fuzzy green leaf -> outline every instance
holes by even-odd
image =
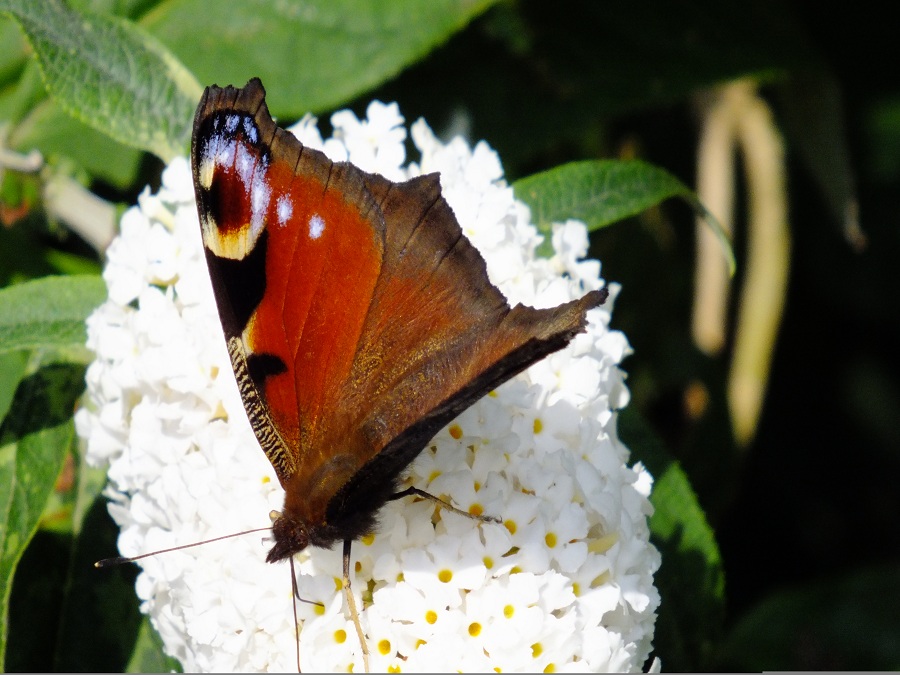
[[[714,534],[683,469],[671,457],[643,419],[632,409],[627,409],[619,416],[619,432],[632,451],[632,459],[642,461],[655,479],[651,499],[655,511],[650,520],[652,540],[662,555],[663,563],[656,577],[656,584],[662,597],[656,631],[655,647],[665,664],[674,671],[690,669],[692,664],[703,664],[709,659],[711,648],[723,630],[724,610],[724,575],[722,561]]]
[[[65,457],[73,441],[72,410],[84,387],[84,367],[69,364],[50,364],[38,369],[19,383],[13,403],[0,431],[0,663],[5,663],[9,605],[13,579],[18,562],[37,529],[39,521],[51,495]]]
[[[728,238],[719,224],[700,203],[695,194],[679,180],[664,170],[639,160],[599,160],[574,162],[518,180],[513,185],[516,196],[530,206],[533,221],[548,242],[552,231],[552,224],[572,218],[584,221],[592,231],[637,214],[672,197],[681,197],[709,224],[720,240],[733,273],[735,263]]]
[[[86,341],[85,324],[86,317],[106,298],[106,287],[101,277],[85,275],[75,276],[47,277],[19,284],[0,290],[0,352],[23,349],[82,346]]]
[[[161,43],[131,22],[113,16],[75,11],[59,0],[0,0],[0,12],[7,12],[18,22],[37,56],[48,89],[64,109],[78,119],[123,143],[153,152],[166,161],[185,152],[189,140],[194,109],[202,90],[193,77]]]
[[[302,3],[274,3],[267,0],[251,0],[227,4],[205,0],[180,0],[161,4],[141,21],[143,26],[168,45],[197,75],[204,84],[243,85],[250,77],[259,76],[270,93],[268,103],[274,114],[297,117],[309,111],[321,111],[342,104],[396,75],[406,66],[417,61],[493,4],[495,0],[392,0],[308,0]]]

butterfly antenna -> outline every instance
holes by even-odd
[[[194,547],[214,542],[258,532],[270,531],[271,527],[258,528],[230,534],[206,540],[159,550],[132,557],[118,557],[103,559],[94,563],[94,568],[104,568],[134,562],[138,560],[160,554]]]

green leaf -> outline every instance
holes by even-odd
[[[61,275],[86,275],[98,277],[102,272],[102,268],[101,263],[96,260],[54,249],[49,249],[44,252],[44,257],[48,265],[52,266],[57,273]]]
[[[44,278],[19,284],[0,290],[0,352],[21,349],[31,349],[45,347],[67,347],[84,345],[86,338],[85,321],[88,316],[106,298],[106,289],[102,278],[95,276],[64,276]]]
[[[131,22],[116,17],[72,10],[59,0],[0,0],[0,11],[9,13],[21,26],[37,57],[48,89],[64,109],[78,119],[123,143],[153,152],[166,161],[185,152],[190,135],[193,112],[202,90],[194,78],[162,45]]]
[[[519,180],[514,183],[516,197],[525,201],[531,208],[532,218],[543,232],[549,232],[549,224],[571,218],[583,220],[592,231],[638,213],[674,196],[696,201],[692,191],[667,171],[638,160],[599,160],[573,162]]]
[[[181,664],[175,659],[166,655],[163,649],[162,640],[153,628],[148,617],[144,615],[140,628],[134,651],[125,671],[129,673],[181,672]]]
[[[0,89],[0,117],[9,122],[11,130],[8,134],[13,135],[13,124],[17,123],[35,106],[48,97],[47,90],[42,78],[40,68],[20,29],[16,22],[4,18],[3,22],[18,33],[18,38],[25,47],[23,66],[18,70],[4,88]]]
[[[816,580],[766,598],[740,620],[720,646],[719,663],[729,670],[742,671],[791,670],[809,671],[822,670],[891,671],[900,670],[900,614],[897,610],[897,600],[900,596],[900,567],[891,563],[854,571],[844,576]]]
[[[11,406],[13,396],[20,381],[24,374],[27,363],[27,352],[21,351],[11,351],[7,352],[0,352],[0,424]]]
[[[22,68],[27,58],[27,52],[25,44],[20,32],[12,22],[0,21],[0,83],[7,83]]]
[[[112,185],[121,189],[127,188],[135,180],[142,155],[137,149],[123,145],[106,134],[76,119],[62,109],[59,103],[52,99],[46,99],[30,109],[19,124],[15,126],[10,135],[10,145],[21,150],[37,149],[47,158],[52,161],[54,157],[63,156],[71,159],[92,176],[100,178]]]
[[[297,117],[309,111],[318,112],[344,103],[396,75],[406,66],[417,61],[490,6],[495,0],[329,0],[308,0],[302,3],[274,3],[267,0],[254,0],[225,4],[208,0],[175,0],[161,4],[140,23],[167,45],[205,84],[242,85],[251,77],[260,76],[270,95],[267,99],[272,114]]]
[[[652,540],[660,551],[663,563],[656,577],[656,584],[662,598],[655,634],[655,651],[663,660],[664,669],[674,671],[703,670],[710,657],[713,646],[721,634],[724,620],[724,574],[721,559],[715,537],[686,475],[678,463],[671,458],[644,420],[630,407],[619,415],[619,433],[632,451],[632,459],[643,462],[655,479],[651,499],[655,511],[650,521]]]
[[[592,231],[639,213],[672,197],[681,197],[707,222],[720,239],[733,273],[735,264],[728,237],[716,219],[702,206],[694,193],[678,179],[662,169],[638,160],[598,160],[574,162],[518,180],[513,185],[516,196],[530,207],[533,220],[548,246],[553,222],[563,222],[570,218],[584,221]],[[543,248],[541,253],[550,253],[549,249]]]
[[[27,545],[36,532],[41,515],[53,491],[55,482],[74,437],[74,431],[71,419],[76,400],[84,389],[84,368],[70,364],[49,364],[40,368],[20,382],[11,408],[0,430],[0,547],[0,662],[5,663],[11,590],[14,573]]]

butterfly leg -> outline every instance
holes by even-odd
[[[299,597],[299,593],[295,571],[293,555],[289,558],[290,564],[290,570],[293,594],[292,601],[293,614],[295,630],[297,669],[298,673],[302,672],[300,662],[300,634],[298,616],[297,612],[296,601]]]
[[[351,591],[350,572],[350,556],[352,540],[344,540],[343,553],[343,587],[351,617],[361,645],[365,672],[370,672],[369,663],[369,653],[366,639],[362,629],[358,613],[353,595]]]
[[[391,501],[409,496],[417,496],[428,500],[452,512],[465,517],[483,522],[497,523],[501,523],[502,519],[497,517],[484,515],[476,515],[457,508],[448,502],[436,496],[415,487],[410,487],[390,496],[388,501]]]
[[[323,603],[302,598],[299,593],[299,589],[297,583],[297,578],[294,565],[294,559],[292,555],[289,559],[292,584],[293,598],[292,606],[293,608],[297,657],[297,667],[298,673],[301,672],[300,661],[300,630],[296,602],[298,601],[319,606],[324,607]]]

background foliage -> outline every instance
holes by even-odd
[[[897,255],[900,163],[900,90],[893,27],[853,4],[832,8],[810,2],[684,0],[668,3],[513,0],[317,0],[228,4],[204,0],[0,0],[0,319],[0,646],[6,670],[151,671],[172,668],[137,610],[131,568],[95,572],[92,561],[114,554],[116,534],[99,494],[104,476],[82,465],[70,420],[90,357],[84,348],[83,318],[102,300],[102,234],[88,234],[78,214],[111,223],[146,184],[158,185],[161,160],[186,152],[192,113],[203,84],[243,84],[251,75],[263,78],[273,113],[283,122],[348,106],[361,114],[370,99],[397,100],[408,121],[424,115],[436,130],[462,132],[496,147],[519,196],[533,205],[540,224],[577,214],[592,226],[592,254],[602,259],[604,278],[623,284],[614,318],[636,350],[625,363],[634,400],[619,424],[624,439],[655,476],[653,539],[664,555],[658,581],[663,598],[654,646],[666,670],[893,669],[900,667],[900,617],[893,606],[900,586],[900,497],[895,478],[900,467]],[[700,111],[719,86],[738,80],[758,83],[785,142],[792,253],[786,305],[762,414],[749,445],[736,443],[725,398],[734,326],[722,354],[706,357],[690,340],[694,252],[694,185]],[[738,211],[735,244],[740,285],[747,242],[746,215]]]

